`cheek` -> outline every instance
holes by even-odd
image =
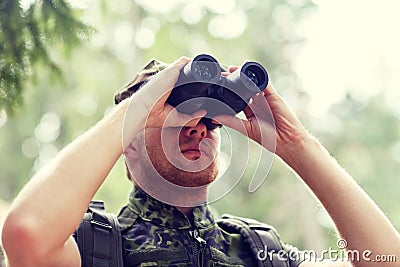
[[[220,149],[221,143],[221,137],[220,130],[218,129],[214,130],[209,132],[207,137],[212,140],[217,148]]]
[[[164,128],[161,132],[158,142],[159,142],[160,146],[162,146],[164,153],[172,152],[176,153],[176,152],[180,151],[179,144],[179,140],[180,136],[179,135],[179,131],[173,128]]]
[[[166,154],[170,155],[180,151],[179,144],[179,133],[177,130],[169,128],[164,128],[162,129],[152,129],[146,133],[146,147],[154,153],[158,153],[158,156],[163,156]]]

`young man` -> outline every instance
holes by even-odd
[[[202,118],[206,112],[201,110],[190,115],[176,112],[166,101],[176,81],[182,67],[189,62],[190,58],[181,58],[154,76],[129,98],[123,99],[131,94],[127,91],[121,94],[121,101],[112,112],[60,152],[56,158],[34,176],[16,198],[4,224],[2,240],[11,266],[81,266],[81,258],[75,241],[71,236],[81,221],[90,201],[119,157],[124,153],[131,177],[138,186],[133,191],[127,206],[122,210],[119,218],[122,226],[124,262],[126,266],[170,266],[194,266],[198,264],[208,266],[253,266],[257,263],[241,237],[222,230],[217,226],[205,203],[208,185],[214,180],[218,172],[219,128],[206,125]],[[361,251],[370,250],[369,258],[380,255],[395,255],[400,261],[400,236],[383,213],[357,184],[346,171],[342,169],[317,140],[308,133],[272,86],[268,85],[264,91],[254,97],[252,103],[244,110],[247,120],[225,115],[217,116],[214,121],[241,132],[264,147],[273,151],[299,175],[315,194],[332,217],[342,238],[347,241],[347,249]],[[352,266],[347,262],[318,262],[294,260],[289,262],[291,266]],[[374,266],[379,263],[362,258],[352,263],[356,266]],[[275,122],[275,128],[271,126],[270,119],[263,106],[267,101]],[[276,150],[271,145],[270,136],[275,136]],[[284,245],[285,251],[292,251],[292,247]],[[385,266],[395,266],[392,261]]]

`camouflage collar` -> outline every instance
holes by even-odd
[[[193,227],[203,229],[210,227],[215,223],[214,218],[207,204],[200,205],[193,208],[191,216],[187,217],[175,207],[157,200],[150,196],[142,190],[136,187],[134,187],[130,195],[127,208],[125,208],[120,216],[125,217],[125,222],[129,221],[128,217],[135,218],[139,215],[143,220],[148,221],[160,226],[178,229],[189,229]]]

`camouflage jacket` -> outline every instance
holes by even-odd
[[[124,267],[137,266],[257,266],[256,258],[252,253],[242,238],[239,234],[229,233],[220,228],[216,222],[207,205],[198,206],[193,208],[191,216],[186,216],[174,207],[156,200],[139,189],[135,188],[131,193],[128,204],[121,211],[118,217],[122,230]],[[298,266],[300,261],[290,262],[290,266]],[[294,247],[284,245],[285,249],[289,250]]]

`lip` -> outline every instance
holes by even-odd
[[[195,160],[199,159],[202,155],[201,151],[199,150],[199,146],[191,146],[181,150],[181,152],[184,156],[185,157],[190,160]]]
[[[207,156],[208,157],[214,157],[211,155],[214,155],[214,149],[215,149],[212,144],[208,142],[204,142],[201,146],[201,151],[200,148],[200,144],[190,145],[181,149],[181,153],[185,155],[189,155],[199,157],[203,155]]]
[[[181,153],[192,152],[196,152],[201,153],[201,152],[198,145],[194,146],[190,146],[185,148],[181,150]]]
[[[187,151],[182,153],[186,159],[191,160],[196,160],[200,158],[201,156],[201,152],[199,151],[191,150],[187,150]]]

